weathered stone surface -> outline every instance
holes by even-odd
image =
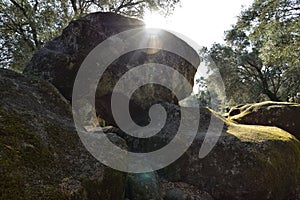
[[[281,129],[274,127],[247,125],[240,125],[232,123],[221,118],[225,123],[224,129],[216,145],[208,155],[202,159],[198,158],[199,151],[206,133],[205,131],[210,121],[208,116],[202,117],[200,124],[200,131],[193,143],[186,153],[179,159],[169,166],[159,171],[160,176],[172,181],[179,181],[194,185],[207,192],[215,199],[291,199],[296,198],[297,188],[300,182],[300,143],[295,137]],[[163,137],[168,140],[173,137],[173,129],[168,134],[168,127],[175,127],[170,125],[165,127]],[[168,120],[177,124],[179,115],[172,114],[174,120]]]
[[[26,68],[25,68],[24,73],[37,75],[49,81],[69,100],[71,101],[73,84],[75,79],[76,74],[81,64],[90,51],[100,43],[111,36],[129,29],[136,28],[143,26],[142,22],[135,19],[125,17],[111,13],[94,13],[86,16],[86,17],[73,21],[63,30],[62,35],[49,42],[40,50],[35,54]]]
[[[231,120],[239,123],[240,124],[275,126],[280,128],[292,134],[297,138],[300,139],[300,106],[299,104],[280,102],[274,102],[269,101],[249,105],[244,109],[242,109],[240,113],[230,118]]]
[[[73,124],[72,115],[70,106],[67,102],[59,93],[55,87],[45,81],[34,78],[29,78],[11,71],[0,69],[0,185],[0,199],[110,199],[122,199],[124,194],[126,175],[117,171],[107,168],[91,156],[83,146],[80,140]]]
[[[162,182],[162,191],[164,198],[162,199],[167,200],[175,200],[176,198],[182,200],[214,200],[211,196],[211,195],[204,191],[202,191],[200,187],[194,186],[186,183],[180,182],[169,182],[163,179]]]
[[[133,174],[128,174],[126,193],[126,197],[131,200],[150,200],[148,199],[155,200],[161,200],[161,196],[159,179],[156,173],[157,172],[151,172],[147,173]]]
[[[159,171],[160,177],[166,178],[168,181],[188,183],[197,187],[201,190],[209,193],[213,199],[244,199],[248,200],[261,199],[295,199],[299,198],[300,169],[300,142],[294,136],[279,128],[270,126],[248,125],[237,124],[218,116],[219,119],[225,123],[220,137],[216,138],[218,141],[210,153],[202,159],[199,158],[199,152],[211,120],[212,113],[207,109],[201,108],[200,113],[199,132],[190,148],[184,153],[182,157],[169,166]],[[126,135],[120,131],[117,133],[126,140],[131,150],[137,152],[146,152],[153,151],[162,147],[172,140],[176,133],[180,122],[180,106],[165,103],[164,106],[168,112],[168,117],[167,122],[163,129],[156,135],[148,139],[135,139]],[[194,120],[191,114],[190,120]]]
[[[172,188],[174,189],[170,189],[166,191],[166,196],[165,194],[164,200],[182,200],[186,199],[185,196],[184,192],[181,189],[177,188]]]
[[[168,144],[174,137],[177,134],[180,123],[181,115],[181,110],[186,109],[187,113],[188,112],[194,113],[195,108],[187,107],[181,107],[177,105],[168,103],[161,103],[167,113],[167,118],[164,126],[159,132],[157,129],[157,134],[149,138],[139,138],[133,137],[125,133],[119,129],[115,129],[113,132],[117,133],[121,137],[126,140],[128,147],[131,151],[138,152],[150,152],[161,148]],[[199,122],[198,131],[204,132],[208,129],[211,118],[211,112],[206,108],[199,108],[200,117]],[[185,117],[188,124],[190,120],[195,120],[192,114]],[[165,122],[160,122],[163,123]]]
[[[49,81],[69,100],[71,101],[73,85],[77,72],[81,64],[90,51],[100,43],[111,36],[126,30],[137,28],[141,28],[144,26],[143,22],[111,13],[92,13],[78,20],[71,22],[67,28],[63,30],[62,35],[46,44],[47,45],[35,54],[27,67],[25,68],[24,73],[37,75]],[[185,77],[192,86],[194,83],[194,76],[196,72],[196,68],[199,64],[199,58],[196,52],[187,44],[169,32],[161,30],[154,35],[145,38],[145,42],[153,42],[158,44],[158,48],[165,41],[174,41],[181,47],[183,52],[188,52],[189,57],[193,60],[192,64],[179,56],[167,51],[159,50],[137,50],[121,56],[110,65],[101,78],[99,82],[96,94],[96,101],[97,113],[103,118],[111,124],[116,125],[111,114],[110,102],[110,96],[117,81],[129,70],[140,65],[150,63],[159,63],[171,67],[176,70]],[[149,84],[142,87],[135,92],[131,98],[133,110],[131,113],[133,119],[140,119],[144,111],[148,109],[150,105],[159,102],[177,103],[178,101],[174,94],[164,87],[153,84]],[[174,83],[179,90],[188,95],[193,91],[187,91],[183,84],[176,80]],[[163,74],[162,79],[172,80],[175,76],[172,74]],[[151,70],[150,72],[145,76],[151,76]],[[135,111],[140,109],[140,113]],[[107,47],[106,51],[110,51]],[[130,80],[134,83],[136,81]]]

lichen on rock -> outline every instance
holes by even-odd
[[[48,199],[123,199],[125,187],[126,174],[120,172],[106,167],[90,155],[90,153],[85,149],[80,140],[73,123],[70,104],[62,97],[54,86],[47,82],[33,77],[29,77],[7,70],[0,69],[0,163],[0,199]]]

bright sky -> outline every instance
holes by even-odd
[[[209,47],[215,42],[219,43],[223,42],[224,35],[224,31],[230,29],[232,24],[235,24],[237,17],[240,13],[243,6],[247,7],[252,4],[253,0],[181,0],[181,7],[176,8],[173,14],[166,19],[162,16],[156,13],[147,12],[144,20],[147,27],[152,28],[163,28],[163,29],[175,31],[184,35],[191,39],[195,42],[200,46],[205,46]]]

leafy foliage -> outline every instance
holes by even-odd
[[[225,83],[228,100],[237,103],[255,102],[265,100],[285,100],[289,94],[294,94],[300,90],[300,64],[299,60],[300,54],[300,11],[299,2],[292,0],[275,0],[271,1],[265,0],[256,0],[251,7],[241,13],[238,21],[225,35],[226,45],[215,44],[211,49],[206,51],[212,58],[216,65],[219,69]]]
[[[200,106],[212,106],[210,105],[211,97],[208,90],[207,81],[204,77],[198,77],[200,78],[196,79],[196,84],[198,84],[198,91],[196,96]]]
[[[256,0],[250,8],[241,13],[237,26],[241,29],[249,32],[249,36],[252,42],[257,42],[261,43],[261,50],[260,58],[267,64],[276,62],[278,63],[282,62],[291,65],[299,65],[300,41],[300,4],[299,0]]]
[[[176,5],[181,1],[179,0],[103,0],[93,0],[95,1],[91,1],[91,6],[93,6],[98,10],[107,11],[134,17],[142,18],[144,13],[146,9],[155,10],[156,10],[166,15],[170,14],[174,9]],[[80,3],[81,0],[79,0]]]
[[[0,23],[1,27],[0,32],[1,42],[0,51],[1,60],[0,62],[1,66],[10,67],[18,70],[20,66],[24,66],[33,53],[38,49],[49,39],[54,37],[60,29],[68,20],[66,4],[62,0],[61,2],[53,0],[36,1],[30,0],[31,1],[23,0],[5,0],[0,3]]]
[[[146,9],[154,9],[164,13],[165,14],[169,14],[179,2],[181,0],[60,0],[4,0],[0,2],[0,58],[0,68],[2,67],[14,69],[18,71],[21,71],[35,52],[41,48],[46,42],[58,35],[58,34],[71,20],[91,12],[102,11],[108,11],[135,17],[142,18],[143,14]]]

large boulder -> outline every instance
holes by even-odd
[[[229,123],[225,127],[217,143],[209,154],[203,158],[198,157],[200,148],[203,143],[203,136],[199,135],[186,153],[177,161],[161,171],[161,175],[172,181],[182,181],[197,186],[208,193],[215,199],[275,199],[299,199],[299,194],[300,172],[300,142],[294,137],[288,133],[276,127],[272,127],[249,125],[238,125]]]
[[[96,46],[108,38],[118,33],[135,28],[144,28],[143,22],[138,20],[111,13],[99,13],[93,13],[72,22],[63,30],[62,35],[49,42],[40,50],[35,54],[24,71],[25,74],[33,74],[41,77],[51,82],[63,95],[66,99],[71,100],[74,81],[79,68],[86,57]],[[110,124],[116,125],[112,117],[111,104],[111,95],[114,87],[119,79],[129,70],[137,66],[149,63],[157,63],[169,66],[176,70],[186,78],[192,86],[194,83],[194,76],[196,72],[196,68],[200,62],[198,54],[186,43],[174,35],[166,31],[161,30],[152,35],[146,35],[142,42],[158,44],[157,48],[163,45],[165,41],[171,41],[190,57],[190,62],[183,58],[168,51],[156,49],[146,49],[136,50],[122,55],[109,66],[102,76],[98,84],[98,88],[96,94],[96,105],[97,113]],[[157,102],[167,102],[177,104],[179,99],[167,88],[154,84],[147,84],[135,91],[131,99],[132,116],[134,120],[143,118],[144,111]],[[188,89],[184,85],[176,79],[174,82],[178,90],[182,92],[188,96],[192,91],[185,91]],[[161,79],[174,80],[174,74],[163,74]],[[151,69],[144,75],[151,76]],[[106,47],[105,51],[113,51]],[[137,81],[131,80],[134,84]]]
[[[28,65],[24,70],[25,74],[37,75],[51,82],[63,95],[66,99],[71,100],[72,94],[73,84],[78,70],[83,61],[93,48],[97,46],[97,45],[111,36],[130,29],[141,27],[145,25],[141,21],[134,19],[125,17],[111,13],[103,13],[102,12],[90,14],[77,20],[71,21],[69,25],[63,30],[60,36],[46,43],[44,47],[35,54]]]
[[[209,109],[204,108],[200,108],[200,116],[198,133],[191,146],[180,158],[170,165],[163,169],[159,170],[159,176],[171,182],[182,182],[193,185],[200,190],[211,195],[213,199],[243,199],[247,200],[262,199],[295,199],[299,198],[300,172],[300,142],[294,136],[279,128],[271,126],[245,125],[233,123],[223,118]],[[141,138],[137,139],[127,135],[121,131],[113,130],[126,140],[131,151],[138,152],[150,152],[161,148],[172,140],[177,132],[180,121],[182,109],[190,109],[175,105],[166,103],[162,104],[168,113],[168,117],[165,125],[159,133],[149,139]],[[212,130],[210,125],[212,118],[219,123],[224,123],[224,127],[220,131],[220,136],[216,133],[210,133],[210,139],[205,141],[205,146],[211,142],[218,141],[213,148],[204,158],[199,158],[199,151],[204,142],[205,137],[208,129]],[[196,120],[191,113],[188,120]]]
[[[193,120],[195,120],[193,116],[195,113],[192,111],[196,108],[186,107],[181,107],[177,105],[168,103],[161,103],[165,110],[167,114],[166,122],[163,127],[160,131],[156,130],[157,134],[151,137],[147,138],[139,138],[129,135],[123,131],[119,129],[113,129],[115,130],[109,129],[113,132],[116,133],[125,140],[128,147],[130,151],[139,152],[150,152],[161,148],[168,144],[175,136],[177,134],[181,121],[181,113],[183,109],[187,109],[185,111],[192,114],[185,116],[186,124]],[[211,120],[211,113],[209,109],[202,107],[199,109],[200,117],[199,122],[198,131],[203,132],[207,131],[209,127],[209,124]],[[165,122],[160,122],[163,123]]]
[[[90,155],[81,142],[74,126],[70,106],[67,102],[59,93],[56,88],[47,82],[36,78],[29,78],[11,71],[0,69],[0,185],[0,199],[116,199],[122,199],[124,195],[126,178],[126,174],[107,168]]]
[[[280,128],[292,134],[300,140],[300,106],[299,104],[283,102],[276,102],[266,101],[268,102],[263,102],[249,105],[240,111],[240,113],[231,117],[230,116],[230,120],[234,121],[240,124],[258,125],[271,126],[275,126]]]

